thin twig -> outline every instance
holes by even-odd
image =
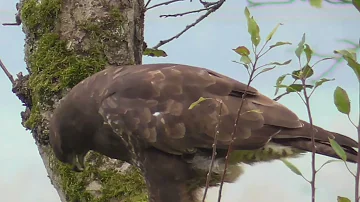
[[[350,122],[355,128],[360,127],[355,125],[355,124],[351,119],[349,115],[350,114],[347,115]]]
[[[358,123],[357,129],[358,137],[358,145],[357,162],[357,168],[355,182],[355,202],[359,202],[359,191],[360,185],[359,181],[360,175],[360,143],[360,114],[359,112]],[[360,88],[360,80],[359,82],[359,90]],[[359,110],[360,108],[360,101],[359,103]],[[360,93],[359,96],[360,98]]]
[[[203,8],[201,9],[195,10],[181,13],[171,14],[167,14],[161,15],[159,16],[165,18],[170,17],[179,17],[190,14],[198,13],[203,11],[207,11],[211,8]]]
[[[324,58],[320,60],[319,60],[316,62],[311,66],[312,68],[319,63],[326,60],[335,59],[334,57],[326,57],[328,58]]]
[[[320,171],[324,166],[336,161],[337,162],[343,162],[340,160],[336,160],[334,161],[328,161],[321,165],[320,168],[319,167],[316,171],[316,173]]]
[[[282,94],[281,94],[273,99],[274,101],[278,101],[279,100],[284,96],[290,94],[290,92],[286,92]]]
[[[16,3],[16,8],[17,12],[15,16],[15,22],[11,23],[2,23],[3,26],[17,26],[21,25],[22,22],[21,17],[20,3]]]
[[[206,8],[210,7],[211,6],[215,5],[219,2],[208,2],[200,0],[198,1]]]
[[[145,10],[149,4],[150,4],[152,0],[148,0],[146,4],[145,5]]]
[[[278,101],[280,99],[284,96],[289,94],[292,92],[288,92],[288,91],[278,96],[273,99],[274,101]],[[304,100],[299,92],[296,92],[301,99],[306,106],[306,101]],[[292,84],[295,84],[297,80],[294,80]]]
[[[13,77],[2,62],[0,58],[0,65],[2,69],[11,82],[13,86],[14,84],[15,86],[15,81]]]
[[[168,39],[160,41],[157,45],[153,47],[153,49],[157,49],[161,46],[168,43],[173,40],[178,38],[187,31],[191,28],[198,24],[199,23],[207,17],[212,13],[219,9],[223,4],[226,0],[220,0],[215,4],[203,15],[198,18],[195,22],[191,24],[186,26],[185,29],[180,32],[176,35]]]
[[[311,183],[311,181],[307,179],[304,175],[300,175],[303,179],[309,183]]]
[[[257,58],[260,58],[270,50],[270,47],[269,49],[269,50],[268,50],[263,54],[260,53],[262,52],[264,48],[267,44],[269,40],[268,39],[260,50],[258,54],[259,54],[259,57]],[[262,67],[257,67],[260,68]]]
[[[245,101],[245,97],[247,94],[248,89],[250,81],[250,79],[247,86],[247,87],[242,97],[242,101],[237,113],[238,114],[235,121],[234,128],[234,129],[231,135],[231,141],[228,147],[227,153],[225,159],[225,163],[224,170],[222,175],[221,180],[218,197],[218,202],[221,202],[221,196],[224,182],[227,169],[229,161],[229,157],[232,151],[232,145],[234,141],[235,140],[234,135],[237,131],[237,126],[239,121],[242,108]]]
[[[222,201],[221,200],[221,197],[224,181],[227,169],[229,162],[229,157],[232,151],[232,145],[235,139],[234,137],[237,131],[237,126],[239,122],[242,108],[244,103],[246,99],[245,97],[246,97],[248,90],[255,72],[255,68],[258,60],[258,56],[255,51],[255,59],[249,79],[247,84],[246,89],[243,95],[242,94],[242,98],[240,106],[237,112],[237,116],[233,128],[234,126],[234,128],[231,134],[231,141],[228,147],[227,153],[225,159],[225,163],[224,170],[222,175],[221,180],[218,197],[218,202]]]
[[[173,0],[169,1],[157,4],[152,6],[148,8],[146,8],[145,12],[146,11],[160,6],[167,5],[178,2],[185,1],[183,0]],[[149,6],[148,5],[148,2],[149,4],[151,0],[149,0],[145,7]]]
[[[208,173],[207,174],[206,185],[203,197],[202,202],[205,202],[206,197],[210,182],[211,178],[211,174],[213,167],[216,155],[217,138],[219,134],[219,126],[221,123],[222,107],[223,103],[222,100],[217,101],[220,103],[219,108],[218,118],[217,123],[215,129],[214,141],[212,146],[213,150],[212,153],[211,162]]]
[[[356,177],[356,174],[353,173],[348,166],[347,162],[345,160],[344,163],[346,167],[350,174],[354,177]]]
[[[18,23],[17,22],[13,23],[2,23],[3,26],[18,26],[22,23]]]
[[[310,126],[310,130],[312,146],[312,156],[311,154],[312,160],[311,164],[312,170],[312,178],[310,182],[311,184],[312,200],[310,201],[315,202],[315,197],[316,191],[315,187],[316,177],[317,170],[316,172],[315,156],[316,152],[315,137],[313,126],[313,121],[310,106],[310,98],[307,94],[306,85],[306,77],[302,79],[301,79],[303,87],[303,94],[305,99],[305,103],[307,110]]]

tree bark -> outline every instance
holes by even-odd
[[[143,178],[138,170],[126,163],[91,152],[87,157],[87,168],[85,172],[79,173],[72,172],[70,167],[61,163],[55,158],[49,145],[48,136],[48,121],[51,113],[59,101],[72,87],[85,78],[103,69],[108,65],[118,65],[141,64],[142,59],[144,20],[143,10],[144,0],[22,0],[20,4],[21,18],[24,32],[26,36],[25,43],[25,60],[29,74],[23,76],[20,72],[17,76],[13,91],[25,105],[26,109],[21,114],[23,120],[22,125],[31,131],[51,181],[59,194],[61,201],[109,201],[113,202],[122,201],[147,201],[147,192]]]

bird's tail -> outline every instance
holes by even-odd
[[[350,138],[340,134],[328,131],[314,125],[314,135],[315,139],[316,153],[327,156],[340,159],[330,144],[329,138],[333,139],[342,147],[345,152],[347,156],[347,161],[355,163],[357,162],[357,151],[353,148],[357,148],[358,144],[357,142]],[[313,147],[311,139],[311,133],[309,133],[310,129],[310,124],[302,120],[304,127],[297,129],[288,129],[282,130],[279,134],[275,135],[271,141],[280,145],[293,147],[298,149],[306,151],[311,152]]]

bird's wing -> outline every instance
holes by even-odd
[[[103,99],[99,112],[112,127],[116,133],[128,138],[135,138],[169,153],[178,154],[190,152],[195,148],[211,148],[218,121],[219,104],[218,100],[223,100],[222,104],[218,138],[218,148],[225,148],[230,142],[239,107],[242,105],[241,115],[235,132],[235,147],[242,149],[254,149],[262,147],[266,143],[283,128],[293,129],[303,127],[302,123],[295,114],[282,105],[261,94],[255,89],[230,78],[206,69],[183,65],[167,64],[160,65],[144,65],[126,68],[116,74],[107,91],[108,96]],[[201,97],[210,98],[200,103],[192,109],[187,108]],[[242,96],[247,90],[247,99],[242,103]]]

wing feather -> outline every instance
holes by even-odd
[[[246,85],[233,79],[209,70],[185,65],[167,64],[145,65],[123,68],[121,76],[115,77],[109,87],[108,97],[101,102],[100,113],[109,124],[113,127],[114,131],[122,131],[133,136],[150,145],[169,153],[180,154],[192,151],[196,148],[212,148],[216,125],[218,124],[219,100],[223,100],[223,105],[218,137],[218,148],[226,148],[231,141],[234,125],[240,105],[242,105],[242,109],[235,135],[235,148],[240,149],[256,149],[262,147],[273,138],[286,138],[298,133],[280,132],[300,129],[305,125],[294,113],[284,106],[259,93],[255,88],[251,87],[247,89]],[[187,108],[200,97],[209,98],[190,110]],[[246,100],[242,102],[242,96],[246,90],[248,94]],[[299,134],[304,132],[299,130]]]

